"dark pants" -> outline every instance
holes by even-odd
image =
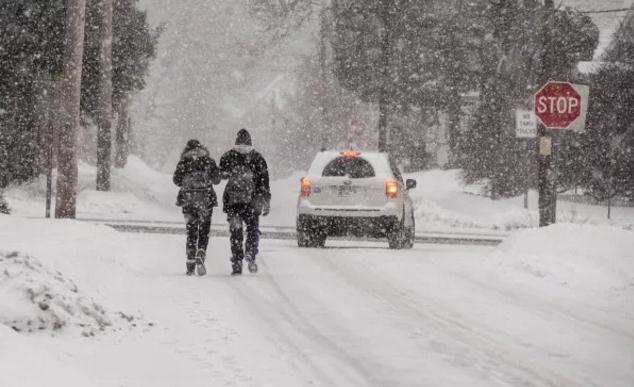
[[[209,241],[210,227],[211,225],[212,209],[183,208],[183,212],[185,217],[187,234],[186,248],[187,260],[191,261],[195,260],[197,251],[199,250],[206,251]]]
[[[240,261],[246,256],[251,256],[254,260],[258,253],[258,248],[260,235],[259,224],[259,216],[251,206],[235,206],[227,211],[229,227],[230,227],[230,237],[232,257],[232,261]],[[245,224],[247,236],[245,245],[243,250],[244,231],[243,228]]]

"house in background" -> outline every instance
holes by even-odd
[[[604,13],[600,13],[599,23],[595,20],[601,31],[601,40],[593,61],[580,62],[577,68],[581,76],[596,73],[606,61],[610,61],[621,56],[625,53],[619,52],[619,43],[627,39],[631,40],[634,39],[634,2],[628,0],[629,11],[623,11]]]

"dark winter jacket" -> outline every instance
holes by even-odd
[[[224,154],[220,160],[220,172],[222,179],[229,179],[237,165],[246,163],[250,168],[253,173],[255,182],[255,191],[253,196],[252,205],[256,207],[256,212],[259,214],[262,203],[270,203],[271,194],[270,191],[268,166],[263,156],[250,145],[236,145],[235,147]],[[230,210],[227,198],[228,193],[226,189],[223,195],[223,209],[226,213]]]
[[[209,151],[203,146],[197,142],[188,145],[184,151],[174,173],[173,182],[181,188],[186,175],[194,171],[207,171],[209,175],[209,180],[214,184],[220,183],[220,173],[218,168],[214,159],[210,157]],[[211,198],[211,206],[218,206],[217,196],[212,187],[210,191]],[[177,205],[183,206],[182,189],[178,192]]]

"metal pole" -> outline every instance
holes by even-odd
[[[539,222],[540,227],[548,226],[555,223],[555,215],[553,210],[554,206],[553,200],[555,200],[553,193],[553,183],[552,154],[553,150],[552,141],[552,137],[546,127],[542,124],[539,125],[538,158],[538,187],[539,201],[538,199],[540,221]]]
[[[538,130],[538,182],[540,227],[548,226],[556,222],[556,199],[554,177],[552,161],[553,146],[552,135],[546,127],[540,123]],[[543,36],[543,40],[544,48],[542,60],[542,66],[541,83],[544,84],[549,80],[552,70],[552,33],[551,29],[552,15],[554,11],[554,0],[544,0],[545,14]]]

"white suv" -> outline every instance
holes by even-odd
[[[297,208],[297,239],[299,247],[324,247],[327,236],[343,236],[387,238],[391,249],[410,248],[414,245],[415,227],[412,201],[407,191],[416,187],[416,180],[408,179],[405,183],[395,162],[387,153],[348,151],[343,152],[325,151],[317,154],[306,176],[301,179],[301,187]]]

